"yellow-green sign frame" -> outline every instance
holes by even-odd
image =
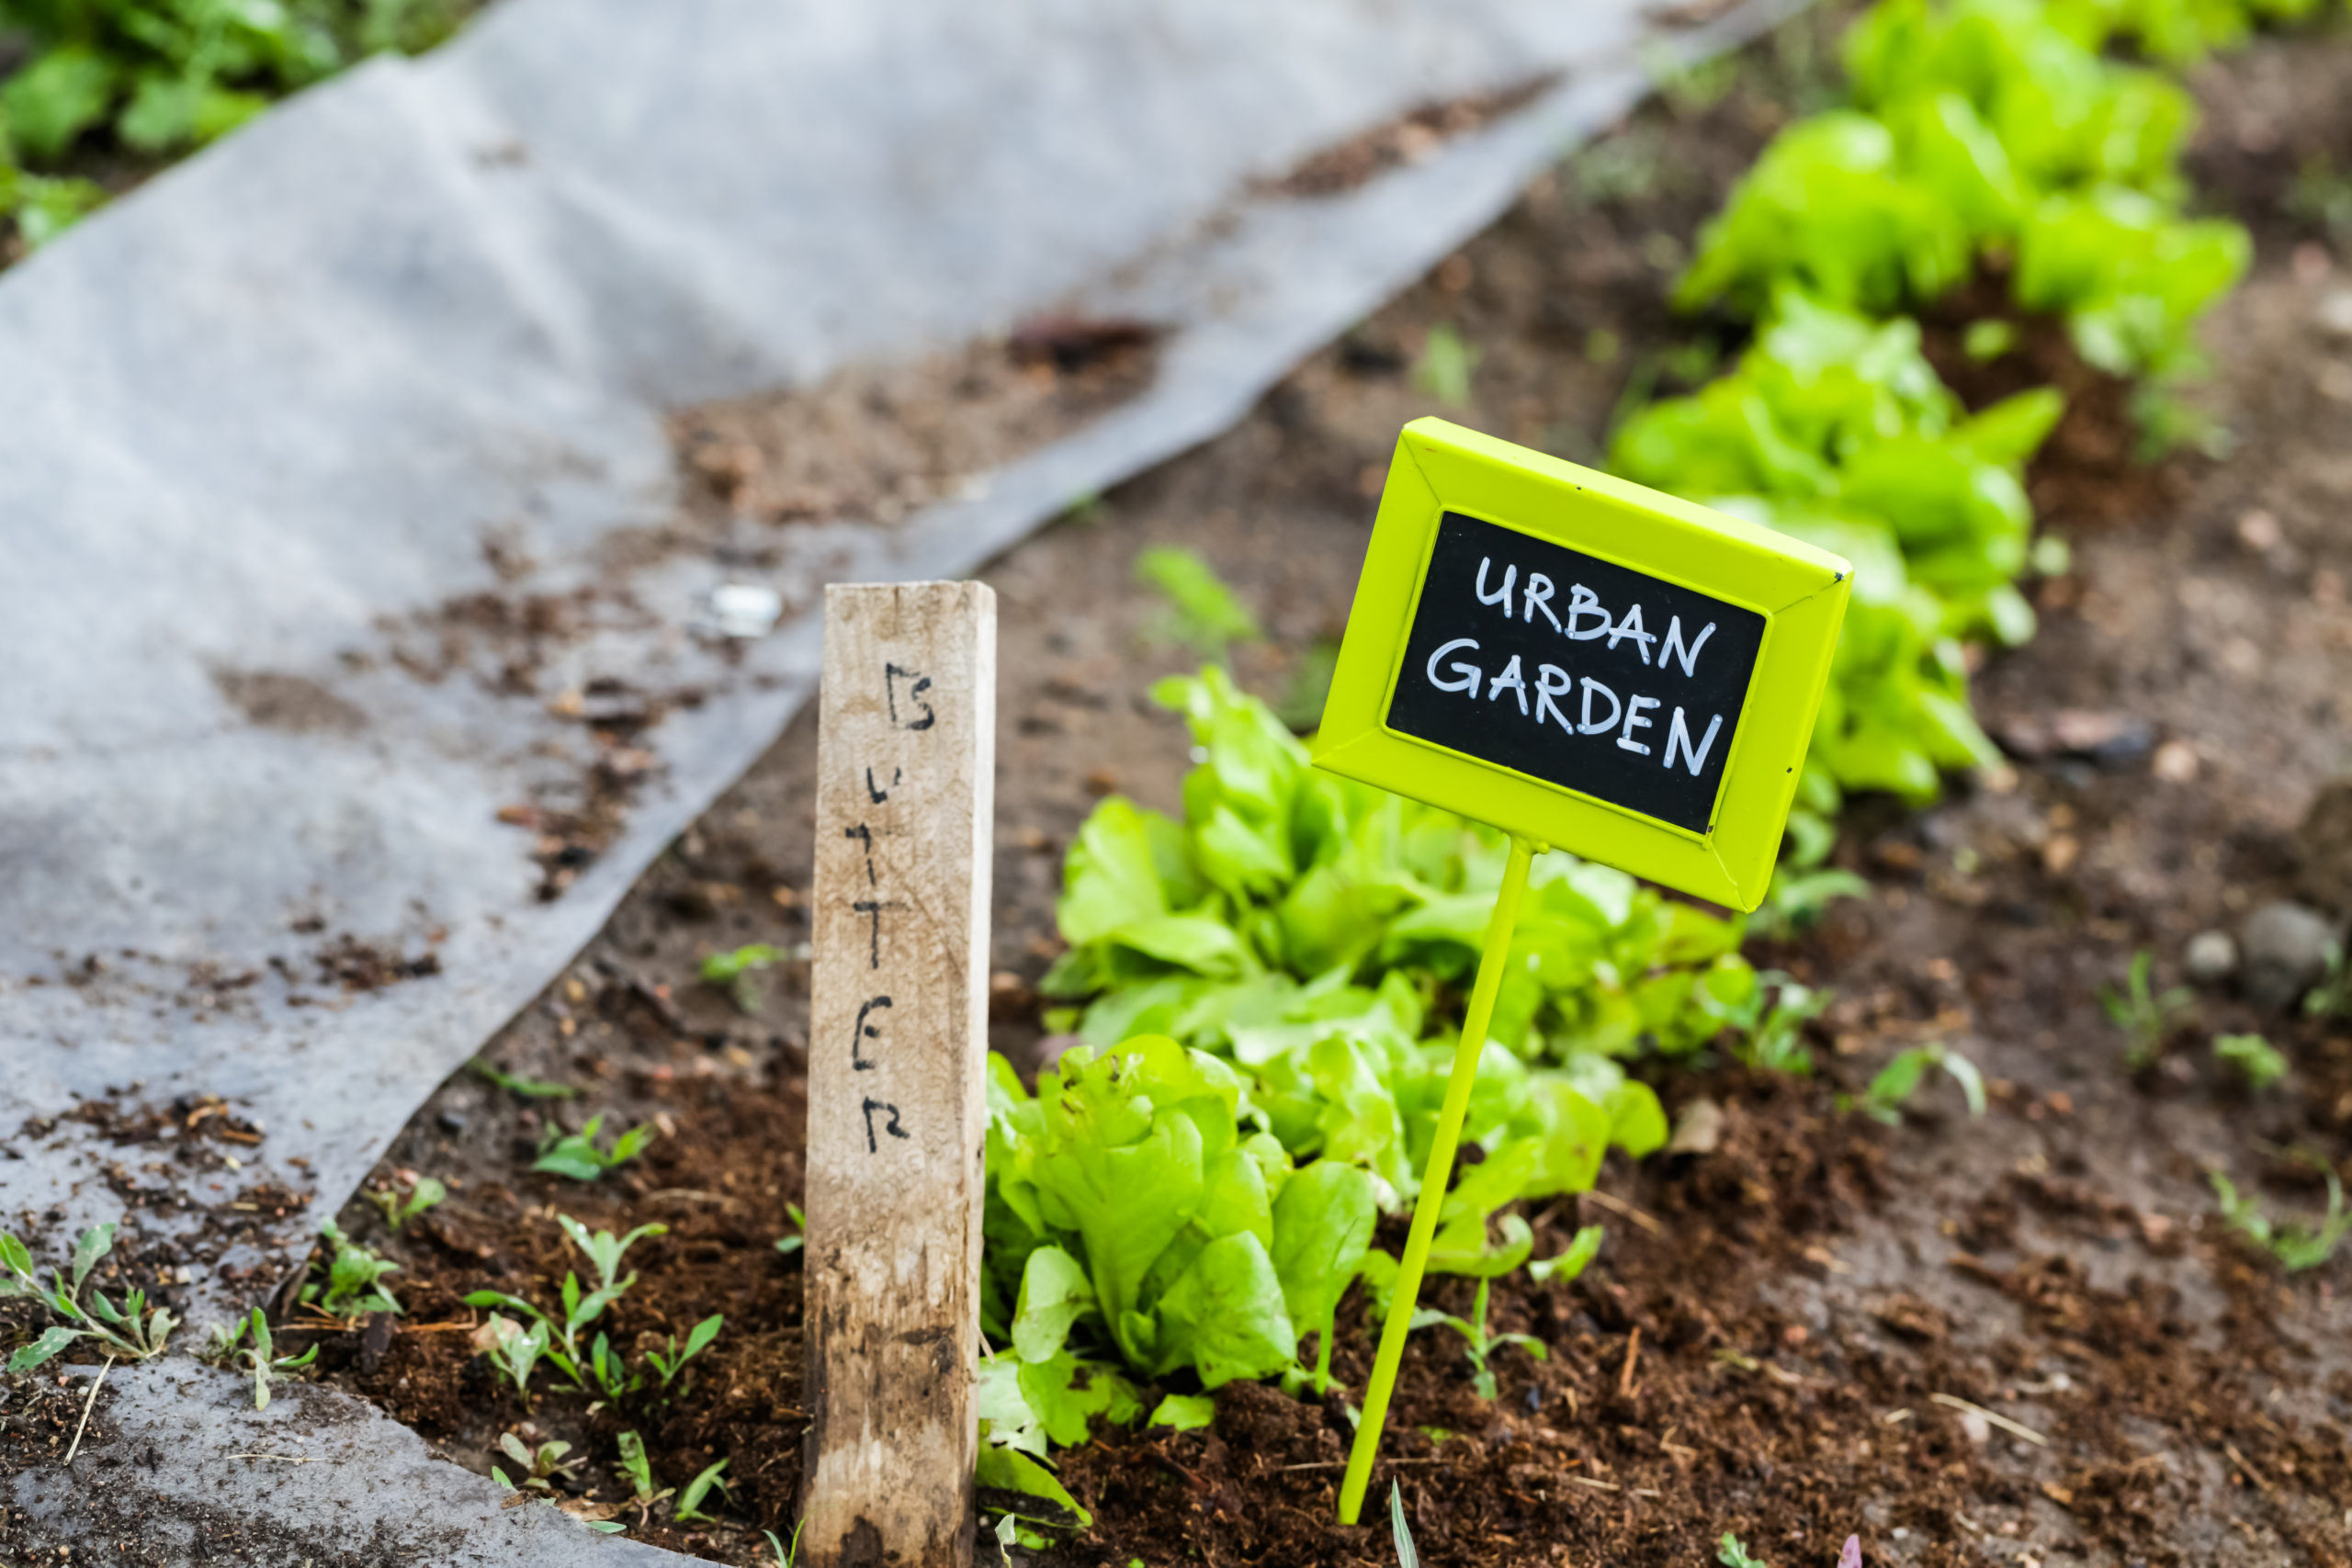
[[[1395,451],[1313,754],[1316,764],[1742,911],[1756,908],[1767,891],[1851,591],[1851,568],[1838,557],[1763,526],[1430,417],[1405,426]],[[1388,728],[1385,724],[1441,518],[1449,511],[1556,544],[1760,614],[1766,625],[1707,831],[1696,832]]]

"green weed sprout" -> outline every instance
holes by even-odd
[[[806,1520],[796,1522],[791,1540],[788,1545],[779,1540],[772,1530],[763,1530],[774,1555],[774,1568],[797,1568],[799,1540]]]
[[[592,1117],[579,1132],[561,1135],[552,1127],[543,1139],[532,1170],[554,1174],[582,1182],[598,1180],[602,1175],[637,1156],[657,1134],[652,1123],[641,1123],[619,1134],[608,1150],[597,1145],[605,1115],[601,1112]]]
[[[526,1326],[494,1312],[487,1319],[479,1339],[492,1365],[506,1376],[527,1409],[530,1405],[529,1383],[537,1364],[548,1351],[552,1327],[542,1316]]]
[[[1399,1568],[1419,1568],[1419,1554],[1406,1519],[1398,1484],[1392,1479],[1391,1496],[1391,1515],[1392,1537],[1398,1558]]]
[[[1150,629],[1150,635],[1161,640],[1181,644],[1218,663],[1226,662],[1231,643],[1261,641],[1264,636],[1257,620],[1198,552],[1184,547],[1157,547],[1141,551],[1135,567],[1137,581],[1159,591],[1168,606]]]
[[[2283,1080],[2289,1070],[2288,1059],[2258,1033],[2221,1034],[2211,1043],[2214,1058],[2235,1071],[2249,1091],[2258,1093]]]
[[[1759,976],[1753,1001],[1733,1021],[1746,1027],[1744,1035],[1734,1043],[1733,1053],[1742,1064],[1753,1069],[1801,1077],[1810,1076],[1814,1064],[1803,1036],[1804,1025],[1818,1016],[1835,999],[1833,991],[1807,987],[1777,971]],[[1760,1001],[1768,990],[1772,999],[1767,1008]]]
[[[626,1430],[616,1438],[621,1460],[615,1469],[633,1490],[625,1506],[639,1508],[640,1529],[647,1522],[653,1505],[673,1495],[673,1488],[658,1488],[638,1432]]]
[[[1725,1568],[1767,1568],[1764,1560],[1752,1556],[1735,1534],[1726,1531],[1720,1539],[1716,1561]],[[1836,1568],[1862,1568],[1859,1535],[1849,1535],[1842,1546]]]
[[[1470,405],[1472,378],[1483,353],[1476,346],[1466,344],[1451,326],[1441,323],[1429,330],[1422,353],[1411,370],[1413,384],[1442,407],[1461,410]]]
[[[1465,1320],[1434,1308],[1418,1308],[1411,1319],[1414,1329],[1441,1325],[1453,1328],[1465,1340],[1465,1355],[1473,1370],[1474,1389],[1479,1397],[1491,1402],[1498,1397],[1498,1384],[1488,1362],[1491,1356],[1505,1346],[1517,1345],[1537,1360],[1548,1359],[1548,1348],[1534,1337],[1519,1333],[1490,1335],[1486,1325],[1491,1280],[1482,1278],[1476,1290],[1471,1319]]]
[[[331,1219],[322,1224],[320,1234],[328,1249],[325,1280],[305,1284],[300,1298],[325,1314],[347,1321],[375,1312],[401,1313],[399,1303],[381,1282],[385,1276],[399,1270],[399,1265],[385,1258],[369,1247],[351,1241]]]
[[[1764,1561],[1750,1555],[1736,1535],[1727,1531],[1721,1538],[1718,1547],[1716,1561],[1724,1568],[1768,1568]]]
[[[586,1391],[592,1373],[604,1393],[614,1398],[634,1388],[602,1333],[587,1355],[582,1353],[577,1337],[637,1281],[635,1272],[619,1278],[619,1267],[628,1249],[643,1237],[666,1234],[667,1226],[658,1224],[639,1226],[620,1237],[606,1230],[592,1234],[577,1220],[559,1214],[557,1220],[572,1244],[587,1258],[595,1272],[594,1287],[583,1288],[577,1272],[568,1272],[561,1290],[562,1316],[560,1321],[532,1303],[507,1292],[484,1289],[464,1297],[468,1306],[512,1308],[532,1323],[528,1330],[508,1321],[515,1333],[497,1332],[491,1353],[527,1402],[527,1382],[532,1368],[542,1355],[578,1388]]]
[[[447,1186],[435,1178],[421,1177],[415,1179],[404,1201],[396,1189],[369,1190],[363,1194],[382,1214],[388,1230],[397,1235],[409,1221],[444,1201],[447,1195]]]
[[[759,998],[750,980],[752,973],[777,964],[807,959],[811,952],[806,943],[785,949],[766,942],[752,942],[728,952],[707,954],[699,968],[699,978],[706,984],[724,991],[738,1010],[749,1016],[759,1011]]]
[[[2301,165],[2283,203],[2289,215],[2339,240],[2352,238],[2352,175],[2337,170],[2324,152],[2308,156]]]
[[[2309,1017],[2324,1018],[2352,1016],[2352,976],[2347,976],[2345,955],[2340,944],[2331,942],[2326,946],[2323,978],[2304,998],[2304,1011]]]
[[[666,1354],[661,1348],[648,1351],[647,1358],[660,1375],[660,1387],[666,1391],[687,1362],[711,1344],[723,1325],[724,1314],[714,1314],[694,1325],[681,1352],[675,1335],[669,1336]]]
[[[1968,1058],[1938,1041],[1901,1051],[1874,1076],[1859,1098],[1839,1097],[1839,1109],[1856,1109],[1888,1125],[1899,1124],[1902,1111],[1931,1068],[1941,1068],[1961,1089],[1972,1117],[1985,1114],[1986,1100],[1982,1076]]]
[[[786,950],[763,942],[741,946],[729,952],[710,953],[704,958],[698,971],[704,983],[723,987],[731,985],[748,973],[770,966],[791,956]]]
[[[572,1445],[563,1440],[551,1440],[531,1447],[511,1431],[501,1434],[497,1446],[523,1470],[519,1487],[543,1493],[552,1492],[556,1480],[567,1478],[579,1468],[581,1461],[565,1460]],[[518,1489],[498,1466],[492,1466],[492,1478],[507,1490]]]
[[[697,1473],[679,1495],[673,1508],[673,1518],[680,1523],[708,1522],[714,1517],[700,1506],[705,1497],[715,1487],[731,1502],[732,1498],[720,1476],[729,1461],[722,1458]]]
[[[98,1290],[83,1292],[92,1272],[112,1248],[117,1225],[112,1221],[86,1229],[77,1239],[72,1259],[70,1283],[65,1273],[52,1268],[49,1286],[40,1285],[27,1246],[10,1234],[0,1233],[0,1299],[22,1298],[39,1302],[61,1321],[10,1355],[6,1370],[12,1374],[29,1371],[49,1361],[77,1339],[89,1339],[112,1357],[145,1360],[162,1352],[176,1320],[166,1307],[148,1308],[143,1289],[128,1291],[119,1310]]]
[[[2327,1263],[2346,1234],[2352,1232],[2352,1214],[2346,1214],[2342,1185],[2331,1165],[2319,1156],[2300,1152],[2292,1156],[2323,1173],[2328,1194],[2326,1216],[2317,1228],[2298,1223],[2274,1224],[2252,1194],[2241,1195],[2226,1175],[2217,1169],[2208,1172],[2223,1215],[2233,1229],[2272,1254],[2289,1272],[2303,1271]]]
[[[801,1251],[805,1246],[806,1214],[798,1204],[786,1203],[786,1212],[797,1234],[778,1237],[774,1246],[780,1254],[788,1256]]]
[[[266,1411],[271,1400],[271,1384],[276,1378],[308,1366],[316,1359],[319,1348],[315,1343],[299,1356],[277,1356],[266,1318],[258,1307],[232,1326],[213,1325],[205,1359],[250,1369],[254,1382],[254,1409]]]
[[[1784,938],[1817,926],[1837,899],[1868,897],[1871,885],[1854,873],[1833,867],[1804,868],[1794,859],[1786,859],[1776,868],[1765,900],[1750,919],[1758,935]],[[1792,816],[1792,835],[1799,833],[1798,818]],[[1817,817],[1833,839],[1835,828]]]
[[[617,1400],[643,1387],[643,1375],[629,1371],[621,1354],[611,1347],[607,1336],[600,1330],[592,1343],[586,1360],[587,1376],[607,1398]]]
[[[1557,1257],[1535,1261],[1529,1266],[1530,1276],[1538,1283],[1568,1283],[1579,1278],[1596,1256],[1605,1237],[1605,1228],[1597,1224],[1581,1227],[1572,1238],[1568,1247]]]
[[[2108,1017],[2126,1035],[2126,1069],[2137,1073],[2154,1065],[2160,1055],[2165,1040],[2179,1016],[2192,1006],[2191,993],[2185,987],[2174,987],[2157,994],[2152,987],[2153,953],[2143,950],[2132,956],[2124,988],[2101,987],[2099,1001]]]
[[[580,1091],[573,1086],[507,1073],[477,1056],[469,1062],[469,1069],[494,1087],[525,1099],[567,1099],[575,1097]]]

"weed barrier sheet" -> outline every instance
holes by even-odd
[[[295,99],[143,187],[0,278],[0,1221],[58,1259],[80,1226],[107,1218],[184,1249],[177,1303],[201,1325],[276,1288],[423,1098],[561,970],[652,857],[773,741],[815,685],[824,581],[962,577],[1065,507],[1225,429],[1279,376],[1495,218],[1533,172],[1637,101],[1658,66],[1728,48],[1796,6],[1754,0],[1695,28],[1657,21],[1638,0],[1303,0],[828,4],[763,0],[509,0],[424,60],[379,60]],[[1153,383],[1129,402],[894,526],[745,524],[757,549],[662,547],[680,499],[666,412],[936,352],[1046,310],[1139,317],[1166,328]],[[254,1563],[325,1559],[320,1519],[346,1517],[392,1562],[537,1562],[548,1526],[499,1514],[489,1481],[420,1460],[413,1437],[322,1389],[255,1418],[182,1357],[115,1371],[81,1470],[159,1449],[199,1479],[118,1471],[103,1488],[30,1472],[0,1482],[60,1542],[243,1539]],[[1524,107],[1337,195],[1284,196],[1272,182],[1309,156],[1421,106],[1545,81]],[[558,811],[615,762],[581,721],[605,701],[645,703],[610,840],[552,898],[535,811]],[[710,591],[744,581],[774,588],[785,613],[764,637],[718,636]],[[359,1435],[322,1464],[226,1460],[293,1426]],[[544,1511],[571,1552],[642,1553]]]

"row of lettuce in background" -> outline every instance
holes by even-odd
[[[113,152],[142,164],[185,152],[242,125],[272,101],[379,51],[417,52],[444,39],[472,7],[472,0],[0,0],[0,34],[22,51],[23,62],[0,85],[0,217],[14,217],[23,243],[35,248],[105,201],[105,186],[69,172],[79,160]]]
[[[1082,1039],[1029,1095],[1000,1062],[992,1089],[986,1320],[1006,1353],[990,1368],[995,1442],[1035,1450],[1083,1438],[1090,1418],[1142,1419],[1134,1378],[1272,1379],[1319,1389],[1327,1382],[1331,1309],[1358,1272],[1379,1304],[1391,1261],[1369,1244],[1375,1214],[1409,1205],[1453,1045],[1447,1018],[1473,968],[1505,853],[1499,835],[1451,815],[1311,772],[1290,728],[1213,667],[1159,694],[1186,714],[1200,749],[1179,822],[1114,798],[1098,807],[1069,854],[1059,920],[1070,948],[1044,987],[1075,1004],[1049,1021]],[[1755,340],[1730,372],[1698,393],[1637,412],[1611,443],[1613,468],[1824,544],[1857,563],[1857,591],[1792,829],[1792,867],[1822,859],[1846,790],[1933,800],[1945,773],[1996,760],[1968,704],[1965,643],[2021,644],[2035,629],[2018,579],[2063,565],[2063,550],[2036,543],[2022,470],[2064,412],[2055,390],[2034,389],[1971,415],[1928,362],[1915,310],[1984,270],[2005,276],[2018,310],[2060,316],[2087,363],[2162,389],[2197,367],[2190,330],[2247,264],[2242,231],[2182,214],[2178,152],[2194,111],[2176,83],[2098,54],[2120,39],[2163,61],[2184,61],[2314,6],[2145,0],[1888,0],[1848,34],[1856,103],[1783,131],[1704,237],[1679,299],[1755,319]],[[1617,873],[1555,854],[1537,863],[1466,1131],[1481,1156],[1449,1197],[1435,1260],[1440,1271],[1502,1273],[1527,1262],[1532,1236],[1506,1204],[1589,1190],[1610,1146],[1641,1156],[1666,1141],[1658,1101],[1622,1064],[1643,1049],[1675,1057],[1717,1043],[1755,1063],[1802,1065],[1801,1025],[1823,999],[1741,957],[1742,924],[1668,901]],[[2012,329],[1989,322],[1970,351],[2005,352]],[[1200,1419],[1180,1396],[1155,1412],[1159,1420]],[[1299,1362],[1309,1335],[1321,1337],[1317,1369]]]
[[[2063,543],[2036,540],[2022,470],[2064,412],[2055,390],[2028,391],[1970,418],[1922,354],[1917,311],[1980,276],[1999,282],[2011,310],[1966,329],[1966,353],[1988,360],[2016,348],[2016,316],[2058,320],[2088,366],[2138,382],[2133,405],[2149,452],[2201,430],[2175,391],[2202,367],[2195,325],[2245,273],[2252,245],[2238,224],[2188,215],[2180,152],[2196,121],[2193,99],[2162,71],[2106,57],[2119,47],[2175,65],[2243,41],[2259,23],[2309,20],[2326,0],[1884,0],[1860,16],[1844,39],[1852,102],[1780,131],[1702,236],[1675,302],[1757,322],[1755,340],[1727,375],[1694,394],[1640,410],[1615,433],[1608,460],[1617,473],[1748,516],[1840,552],[1857,565],[1856,592],[1803,784],[1777,895],[1801,909],[1839,884],[1816,867],[1834,841],[1836,815],[1849,791],[1889,791],[1916,805],[1936,799],[1946,773],[1998,761],[1968,701],[1966,644],[2017,646],[2034,635],[2035,615],[2014,583],[2030,570],[2063,568]]]

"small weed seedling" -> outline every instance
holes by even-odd
[[[586,1368],[589,1380],[608,1398],[616,1401],[644,1387],[643,1374],[629,1371],[620,1353],[610,1346],[607,1336],[600,1330],[590,1346]]]
[[[409,1221],[444,1201],[448,1194],[445,1184],[432,1177],[419,1177],[413,1183],[404,1201],[396,1188],[368,1190],[365,1195],[382,1213],[388,1230],[397,1235]]]
[[[1417,1308],[1410,1325],[1415,1328],[1442,1325],[1453,1328],[1465,1339],[1465,1355],[1473,1370],[1474,1389],[1479,1397],[1491,1402],[1498,1397],[1498,1384],[1488,1363],[1491,1356],[1503,1346],[1518,1345],[1537,1360],[1548,1359],[1548,1348],[1534,1337],[1520,1333],[1488,1334],[1487,1321],[1490,1280],[1481,1279],[1475,1297],[1472,1318],[1467,1321],[1433,1308]]]
[[[1785,974],[1771,972],[1758,976],[1753,1007],[1758,1014],[1747,1027],[1745,1036],[1733,1046],[1733,1053],[1743,1065],[1759,1071],[1810,1077],[1814,1064],[1804,1036],[1804,1026],[1823,1012],[1836,998],[1830,990],[1804,986]],[[1772,998],[1768,1008],[1760,1004],[1768,988]],[[1734,1016],[1734,1023],[1748,1023],[1748,1019]]]
[[[777,964],[809,958],[812,950],[805,943],[788,949],[763,942],[747,944],[729,952],[707,954],[699,968],[701,981],[724,991],[736,1010],[749,1017],[758,1014],[761,997],[752,980],[752,974]]]
[[[639,1433],[626,1430],[616,1438],[621,1459],[615,1471],[631,1486],[632,1494],[625,1505],[639,1509],[639,1529],[647,1523],[652,1505],[673,1495],[673,1488],[656,1488],[655,1481]]]
[[[262,1310],[255,1308],[232,1326],[214,1325],[205,1358],[226,1365],[243,1365],[251,1371],[254,1381],[254,1409],[266,1411],[271,1400],[271,1384],[276,1378],[310,1365],[317,1357],[319,1347],[315,1343],[299,1356],[276,1355],[271,1332]]]
[[[1752,1556],[1735,1534],[1727,1532],[1721,1537],[1716,1560],[1724,1568],[1768,1568],[1763,1559]],[[1851,1535],[1843,1543],[1836,1568],[1863,1568],[1859,1535]]]
[[[1589,145],[1567,161],[1563,169],[1577,196],[1593,206],[1618,205],[1644,198],[1661,188],[1680,186],[1657,139],[1640,128],[1630,128]]]
[[[2309,1017],[2339,1018],[2352,1016],[2352,976],[2347,976],[2345,954],[2340,945],[2330,942],[2326,950],[2324,976],[2304,998],[2304,1010]]]
[[[707,1348],[716,1338],[724,1322],[723,1314],[714,1314],[698,1323],[691,1329],[682,1352],[674,1334],[668,1337],[666,1353],[661,1348],[649,1350],[647,1358],[660,1376],[660,1388],[667,1391],[686,1362]]]
[[[1295,733],[1304,735],[1318,728],[1337,667],[1339,644],[1330,638],[1317,638],[1297,655],[1280,698],[1271,705],[1278,719]]]
[[[1392,1479],[1391,1496],[1392,1537],[1400,1568],[1420,1568],[1418,1551],[1406,1519],[1398,1484]]]
[[[492,1478],[507,1490],[521,1488],[545,1493],[553,1492],[556,1481],[568,1478],[580,1467],[580,1461],[565,1461],[571,1445],[562,1440],[549,1440],[532,1448],[512,1432],[502,1433],[497,1446],[522,1469],[520,1483],[510,1480],[498,1466],[492,1466]]]
[[[640,1153],[657,1133],[652,1123],[642,1123],[619,1134],[608,1150],[598,1145],[605,1116],[601,1113],[591,1117],[580,1132],[560,1135],[552,1128],[545,1137],[532,1168],[583,1182],[598,1180],[603,1174],[628,1162]]]
[[[2253,1195],[2241,1195],[2224,1173],[2218,1170],[2208,1172],[2224,1217],[2233,1229],[2271,1253],[2289,1272],[2299,1272],[2327,1263],[2347,1233],[2352,1233],[2352,1214],[2346,1214],[2342,1185],[2332,1167],[2321,1156],[2301,1152],[2294,1156],[2324,1173],[2328,1197],[2326,1216],[2317,1228],[2298,1223],[2274,1224]]]
[[[541,1316],[526,1326],[494,1312],[473,1335],[473,1342],[513,1385],[527,1410],[530,1406],[529,1382],[539,1359],[548,1351],[551,1325]]]
[[[2185,987],[2174,987],[2157,994],[2152,987],[2153,953],[2143,950],[2133,956],[2123,990],[2102,987],[2098,998],[2109,1018],[2126,1036],[2125,1066],[2134,1074],[2153,1066],[2161,1055],[2164,1043],[2179,1015],[2191,1007],[2191,995]]]
[[[542,1355],[581,1390],[589,1390],[591,1375],[606,1396],[616,1398],[640,1385],[628,1375],[602,1334],[584,1356],[578,1342],[580,1331],[593,1323],[636,1282],[636,1273],[619,1277],[620,1264],[628,1248],[643,1237],[666,1234],[667,1226],[657,1224],[640,1226],[619,1237],[605,1230],[591,1234],[583,1224],[569,1216],[558,1215],[558,1222],[574,1246],[585,1256],[595,1270],[594,1288],[583,1288],[577,1272],[568,1272],[561,1290],[562,1316],[560,1321],[532,1303],[506,1292],[485,1289],[469,1293],[464,1300],[469,1306],[511,1308],[531,1321],[529,1329],[495,1315],[492,1323],[506,1322],[514,1332],[490,1331],[483,1348],[512,1381],[527,1404],[530,1371]]]
[[[2352,175],[2338,171],[2324,152],[2307,158],[2300,168],[2283,203],[2290,215],[2342,241],[2352,238]]]
[[[1765,902],[1751,919],[1751,925],[1764,935],[1784,937],[1814,928],[1824,919],[1832,904],[1838,899],[1868,896],[1870,885],[1855,874],[1837,868],[1801,869],[1785,863],[1775,870]]]
[[[1982,1076],[1969,1059],[1939,1042],[1908,1048],[1897,1054],[1870,1082],[1860,1098],[1838,1097],[1839,1109],[1857,1109],[1888,1125],[1899,1124],[1902,1111],[1931,1068],[1941,1068],[1961,1089],[1972,1117],[1985,1114],[1986,1100]]]
[[[779,1540],[772,1529],[763,1531],[771,1548],[775,1559],[773,1568],[797,1568],[799,1540],[804,1521],[796,1522],[791,1540],[788,1545]]]
[[[1569,1283],[1579,1278],[1596,1256],[1605,1237],[1605,1228],[1597,1224],[1581,1227],[1573,1236],[1568,1247],[1557,1257],[1535,1261],[1529,1266],[1530,1276],[1539,1283]]]
[[[1146,631],[1156,640],[1184,645],[1202,657],[1224,664],[1232,642],[1259,642],[1264,636],[1256,619],[1198,552],[1184,547],[1157,547],[1141,551],[1135,567],[1137,581],[1159,592],[1167,606]]]
[[[673,1518],[680,1523],[709,1522],[714,1517],[700,1506],[707,1494],[715,1487],[732,1503],[732,1497],[720,1475],[729,1461],[722,1458],[697,1473],[681,1493],[673,1508]]]
[[[381,1281],[384,1276],[399,1270],[399,1265],[382,1258],[371,1248],[351,1241],[331,1219],[322,1224],[320,1234],[328,1252],[325,1280],[313,1280],[301,1288],[300,1300],[328,1316],[349,1321],[374,1312],[401,1313],[401,1306]]]
[[[1687,119],[1703,114],[1724,99],[1737,83],[1741,62],[1736,54],[1720,54],[1694,60],[1685,59],[1679,52],[1661,47],[1645,52],[1642,62],[1677,118]]]
[[[2290,1067],[2286,1057],[2257,1033],[2219,1035],[2211,1044],[2214,1058],[2234,1071],[2249,1091],[2258,1093],[2275,1085],[2286,1077]]]
[[[796,1234],[780,1237],[775,1243],[775,1249],[782,1255],[789,1256],[801,1251],[805,1245],[806,1215],[798,1204],[786,1203],[787,1214],[795,1227]]]
[[[580,1092],[572,1086],[509,1074],[477,1056],[468,1064],[477,1075],[498,1089],[525,1099],[571,1099]]]
[[[119,1309],[95,1287],[84,1297],[84,1289],[95,1269],[111,1249],[117,1226],[111,1222],[87,1229],[77,1238],[71,1265],[71,1280],[52,1267],[49,1286],[40,1285],[27,1246],[13,1235],[0,1232],[0,1299],[23,1298],[40,1303],[60,1321],[9,1356],[6,1370],[13,1375],[43,1365],[77,1339],[88,1338],[111,1356],[143,1360],[161,1353],[176,1319],[162,1305],[149,1310],[143,1290],[129,1290]]]
[[[1439,324],[1430,328],[1421,355],[1411,371],[1415,387],[1446,409],[1466,409],[1471,402],[1472,380],[1482,351],[1465,343],[1451,326]]]

